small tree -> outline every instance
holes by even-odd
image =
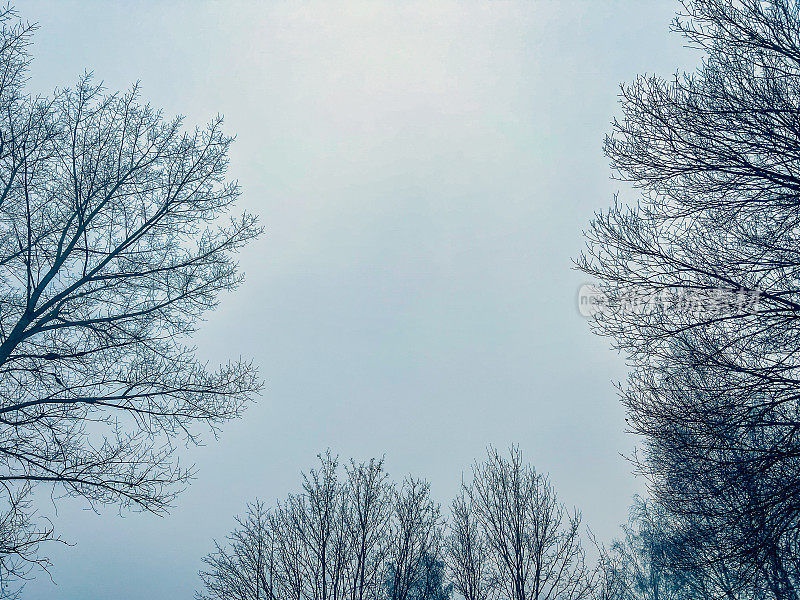
[[[302,475],[303,480],[302,493],[289,496],[282,510],[284,515],[283,523],[294,531],[288,534],[299,542],[302,553],[300,563],[304,593],[306,597],[327,600],[343,597],[348,563],[351,558],[352,546],[345,520],[347,512],[345,506],[347,492],[338,480],[338,459],[329,452],[320,456],[320,467]]]
[[[398,489],[387,479],[382,459],[359,463],[352,460],[345,468],[345,477],[340,480],[338,459],[329,452],[319,456],[320,466],[302,475],[302,492],[290,495],[268,515],[258,501],[249,507],[247,518],[238,521],[239,527],[203,561],[211,568],[200,573],[205,589],[196,596],[201,600],[241,599],[316,600],[448,600],[452,587],[446,580],[445,564],[440,557],[442,526],[439,506],[430,499],[428,483],[408,477]]]
[[[446,561],[455,590],[467,600],[487,600],[493,596],[495,583],[492,579],[492,571],[488,543],[477,517],[471,498],[463,490],[451,503],[451,518],[448,536],[446,542]]]
[[[387,551],[386,542],[391,514],[392,487],[383,468],[383,459],[371,459],[367,462],[357,463],[351,459],[347,472],[346,524],[352,541],[352,559],[347,574],[350,600],[367,600],[377,597],[382,584],[381,577]]]
[[[319,456],[319,467],[302,474],[302,492],[290,495],[268,514],[259,501],[249,507],[248,518],[239,521],[240,527],[229,536],[226,544],[215,544],[216,549],[203,560],[211,568],[200,573],[205,589],[196,596],[202,600],[226,600],[231,597],[245,599],[314,600],[373,600],[383,595],[388,544],[388,527],[395,493],[383,469],[383,461],[374,459],[364,463],[350,462],[345,469],[345,477],[340,481],[339,460],[329,452]]]
[[[504,458],[497,450],[489,448],[487,460],[473,466],[473,481],[464,488],[482,535],[486,541],[492,569],[490,580],[496,583],[502,596],[514,600],[536,600],[554,598],[561,600],[581,600],[590,596],[594,589],[596,574],[586,563],[584,550],[581,544],[579,530],[581,519],[577,511],[571,513],[557,500],[554,490],[546,477],[524,463],[522,455],[518,448],[512,447],[508,458]]]
[[[439,573],[442,530],[442,524],[439,505],[430,498],[430,486],[426,481],[410,477],[405,480],[394,496],[388,541],[386,587],[388,600],[416,600],[419,594],[425,594],[430,577]]]
[[[205,592],[196,594],[197,600],[268,600],[276,598],[277,590],[280,586],[278,567],[278,555],[272,533],[270,515],[261,502],[257,501],[247,507],[246,517],[236,517],[238,526],[227,538],[227,545],[215,543],[216,551],[202,559],[208,569],[199,573],[205,587]]]
[[[623,526],[624,537],[613,544],[613,551],[620,560],[616,563],[621,566],[623,588],[620,598],[627,600],[688,600],[690,591],[676,565],[673,561],[674,547],[677,541],[671,534],[671,527],[668,519],[659,508],[637,498],[631,512],[630,524]]]
[[[678,520],[657,503],[637,497],[631,510],[629,521],[623,528],[623,537],[615,541],[610,552],[602,555],[605,579],[611,592],[603,597],[609,600],[692,600],[704,598],[727,598],[733,600],[765,600],[771,598],[784,598],[769,589],[769,578],[762,574],[753,578],[751,573],[733,568],[729,560],[708,560],[706,554],[713,544],[711,540],[698,541],[702,534],[698,530],[699,523],[692,524],[683,519]]]

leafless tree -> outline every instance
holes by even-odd
[[[594,584],[594,590],[592,596],[593,600],[627,600],[626,595],[627,584],[624,561],[616,553],[607,551],[602,545],[597,544],[599,552],[597,567],[597,577]]]
[[[765,573],[758,573],[754,577],[735,562],[723,560],[709,560],[708,553],[724,545],[703,537],[708,534],[702,523],[692,523],[683,518],[677,518],[658,503],[637,497],[631,511],[629,522],[623,526],[623,537],[613,543],[611,552],[603,552],[601,558],[609,592],[601,597],[610,600],[683,600],[716,599],[741,600],[770,600],[777,598]]]
[[[620,176],[643,190],[640,203],[631,209],[620,205],[596,217],[588,233],[589,250],[579,261],[580,268],[597,278],[615,310],[600,310],[595,321],[596,330],[629,356],[634,369],[622,393],[631,431],[644,437],[644,451],[638,463],[650,480],[654,497],[676,517],[697,525],[695,543],[709,542],[699,556],[723,561],[736,573],[749,569],[748,580],[766,577],[763,585],[780,598],[798,598],[800,542],[800,349],[797,332],[800,321],[800,258],[796,249],[800,236],[800,105],[800,7],[791,0],[687,0],[673,27],[706,56],[698,72],[669,80],[645,76],[622,88],[622,114],[604,148]],[[633,297],[659,299],[646,310],[624,310],[624,303]]]
[[[275,598],[283,600],[301,600],[305,598],[306,584],[304,558],[305,560],[305,549],[300,535],[292,525],[293,519],[288,510],[288,506],[279,506],[274,512],[270,520],[271,532],[277,548],[281,573],[281,580],[283,584]]]
[[[348,586],[351,600],[367,600],[378,597],[383,582],[381,578],[386,558],[386,542],[391,511],[392,487],[383,468],[383,460],[372,459],[365,463],[357,463],[351,459],[347,472],[347,497],[346,522],[352,542],[352,558],[348,571]]]
[[[392,512],[388,542],[387,561],[388,570],[387,577],[388,600],[412,600],[412,593],[421,586],[419,578],[427,573],[427,563],[440,558],[442,537],[442,521],[440,507],[430,497],[430,485],[426,481],[410,477],[405,479],[393,497]]]
[[[281,596],[277,595],[280,586],[278,566],[279,562],[272,531],[270,515],[261,502],[257,501],[248,507],[246,517],[236,519],[238,526],[228,537],[226,546],[216,543],[216,551],[203,559],[209,570],[203,571],[199,574],[205,586],[205,592],[196,594],[197,600],[273,600]]]
[[[383,596],[390,519],[394,492],[383,469],[383,461],[374,459],[364,463],[350,462],[345,469],[345,478],[339,480],[339,459],[328,452],[319,456],[319,467],[303,474],[302,492],[291,495],[268,514],[258,501],[249,508],[248,517],[223,545],[216,543],[216,550],[203,560],[213,568],[200,573],[205,590],[196,595],[201,600],[237,598],[231,590],[245,598],[289,600],[373,600]]]
[[[302,550],[301,562],[304,597],[325,600],[343,598],[345,567],[349,552],[346,525],[344,521],[345,510],[344,506],[345,492],[338,480],[338,460],[329,453],[320,456],[320,468],[303,475],[303,493],[289,497],[283,509],[285,513],[284,523],[293,530],[290,535],[296,536]]]
[[[448,569],[456,590],[466,600],[488,600],[494,597],[496,582],[492,580],[492,573],[488,543],[475,513],[471,498],[463,490],[451,503],[451,515],[445,553]]]
[[[46,542],[63,541],[55,535],[53,525],[48,518],[37,518],[37,512],[32,499],[32,488],[31,484],[11,487],[7,483],[2,499],[3,505],[0,511],[0,600],[15,600],[20,597],[25,582],[31,578],[31,572],[35,566],[49,573],[50,560],[39,553],[39,546]]]
[[[632,510],[630,523],[623,527],[624,537],[613,545],[613,551],[618,560],[616,564],[620,566],[621,581],[620,599],[631,600],[688,600],[691,596],[682,573],[672,560],[673,546],[676,541],[671,535],[671,529],[668,518],[659,508],[638,498]],[[704,596],[710,598],[712,594]]]
[[[303,491],[281,503],[265,518],[252,518],[230,537],[226,548],[220,545],[204,561],[216,568],[200,573],[208,591],[197,596],[202,600],[221,600],[226,589],[239,589],[227,581],[248,578],[251,583],[240,585],[253,595],[256,581],[264,581],[262,598],[282,600],[448,600],[454,590],[468,600],[590,600],[597,586],[599,569],[588,567],[579,537],[580,516],[559,504],[547,479],[523,463],[521,452],[513,448],[508,460],[491,449],[487,462],[475,465],[474,479],[453,503],[452,525],[445,540],[445,522],[439,505],[431,498],[428,482],[409,476],[398,486],[391,483],[383,469],[383,459],[360,463],[351,460],[341,481],[338,475],[338,459],[327,452],[320,456],[320,467],[303,476]],[[242,541],[242,537],[258,535],[262,540]],[[249,522],[268,522],[268,526],[250,526]],[[608,594],[603,600],[623,600]]]
[[[108,93],[87,74],[72,89],[59,90],[49,98],[34,98],[24,93],[31,25],[18,23],[12,10],[0,14],[0,339],[0,488],[12,504],[19,489],[34,484],[52,484],[57,495],[81,496],[89,501],[163,512],[193,473],[173,460],[180,443],[198,441],[197,423],[204,423],[213,429],[238,414],[260,385],[253,366],[240,360],[209,371],[187,343],[203,312],[215,306],[220,291],[233,289],[242,281],[232,254],[260,232],[255,216],[247,214],[224,222],[240,192],[236,184],[225,179],[230,138],[222,134],[219,116],[205,128],[184,133],[180,118],[165,121],[160,112],[140,103],[138,85],[127,93]],[[29,556],[36,544],[16,548]]]
[[[267,515],[258,501],[250,507],[247,519],[239,521],[240,526],[224,544],[216,544],[216,550],[204,559],[211,568],[200,573],[205,590],[196,595],[201,600],[213,600],[225,598],[297,600],[441,600],[443,565],[439,560],[442,528],[439,506],[430,499],[428,483],[414,478],[407,478],[398,489],[389,481],[381,458],[359,463],[351,460],[344,470],[346,476],[339,480],[339,460],[328,451],[320,457],[319,467],[303,475],[302,492],[290,496]]]
[[[502,597],[511,600],[578,600],[591,597],[597,573],[587,565],[579,530],[581,519],[577,511],[571,513],[557,500],[554,490],[546,477],[524,463],[522,453],[513,446],[507,459],[495,449],[489,449],[487,460],[473,467],[473,480],[465,489],[481,531],[486,540],[493,570],[492,579],[497,582]]]

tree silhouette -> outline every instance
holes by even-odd
[[[521,453],[513,448],[508,460],[492,449],[486,462],[475,465],[475,478],[453,503],[454,509],[449,526],[431,495],[429,483],[409,476],[397,485],[388,480],[381,461],[350,462],[344,478],[340,480],[338,460],[329,451],[321,455],[319,467],[302,476],[302,492],[290,495],[269,512],[256,500],[231,535],[203,560],[208,568],[200,573],[204,588],[195,595],[200,600],[448,600],[456,593],[469,600],[594,600],[601,569],[588,567],[579,534],[579,517],[559,504],[547,479],[523,463]],[[623,600],[610,594],[605,600]]]
[[[50,484],[61,494],[162,513],[193,473],[176,462],[174,451],[182,443],[198,441],[197,423],[204,423],[214,430],[225,420],[235,417],[260,386],[254,367],[239,360],[210,371],[196,356],[188,341],[203,312],[214,307],[220,291],[233,289],[242,281],[232,254],[261,232],[253,215],[227,218],[240,192],[235,182],[225,180],[231,138],[223,135],[219,116],[203,129],[185,132],[180,118],[165,121],[160,112],[140,103],[138,85],[126,93],[108,93],[87,74],[71,89],[57,90],[51,97],[31,97],[24,90],[32,26],[18,22],[11,8],[0,14],[0,353],[0,489],[10,512],[26,506],[14,500],[25,486]],[[36,544],[11,546],[9,552],[29,558]]]
[[[674,515],[694,524],[695,542],[706,544],[708,560],[725,560],[732,569],[746,568],[753,579],[766,574],[765,586],[779,598],[797,598],[800,548],[800,402],[800,357],[797,332],[800,321],[800,210],[800,106],[800,20],[797,3],[787,0],[691,0],[673,27],[706,56],[697,72],[669,79],[642,77],[621,89],[623,118],[615,122],[604,148],[618,174],[642,191],[641,201],[632,208],[620,204],[596,217],[587,233],[588,251],[579,259],[579,268],[598,279],[608,302],[593,320],[597,332],[611,337],[634,367],[622,394],[632,432],[643,437],[644,451],[637,464],[649,478],[655,498]]]
[[[579,531],[581,519],[577,511],[570,512],[559,502],[547,477],[525,463],[520,450],[513,446],[508,457],[502,456],[496,449],[490,448],[486,460],[474,465],[472,482],[463,486],[485,547],[490,569],[488,581],[492,585],[474,586],[476,598],[492,589],[502,598],[513,600],[582,600],[590,598],[595,589],[596,571],[587,565]],[[470,568],[475,572],[479,570],[476,565]],[[476,560],[481,555],[474,553]]]

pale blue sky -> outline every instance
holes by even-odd
[[[233,527],[233,516],[257,495],[271,502],[298,488],[299,471],[313,465],[315,454],[328,447],[346,458],[386,454],[388,470],[397,480],[408,472],[430,479],[436,499],[446,505],[470,464],[490,443],[503,448],[516,441],[539,470],[549,472],[562,500],[583,510],[584,521],[605,541],[625,518],[632,495],[640,488],[620,454],[633,449],[611,381],[625,377],[622,360],[590,332],[574,303],[582,278],[569,263],[582,247],[581,232],[595,210],[608,206],[616,189],[600,147],[615,113],[618,84],[644,72],[666,75],[696,59],[667,28],[677,2],[648,0],[335,3],[28,2],[17,4],[22,16],[41,25],[35,39],[31,86],[39,92],[70,84],[87,68],[113,88],[125,88],[140,78],[145,99],[194,125],[223,112],[228,132],[237,134],[230,171],[243,185],[242,206],[259,213],[268,232],[240,256],[248,281],[213,313],[196,340],[204,357],[215,362],[240,355],[255,358],[267,383],[263,398],[217,440],[182,455],[199,467],[199,478],[167,518],[87,512],[78,502],[60,502],[56,525],[74,547],[53,549],[55,587],[44,577],[29,585],[26,599],[110,599],[191,598],[202,556]]]

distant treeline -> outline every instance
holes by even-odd
[[[470,600],[498,597],[579,600],[590,597],[602,580],[598,566],[588,565],[580,537],[580,514],[559,503],[548,478],[524,463],[520,450],[513,448],[507,457],[491,448],[485,461],[474,465],[472,482],[465,484],[450,506],[449,519],[431,497],[427,481],[409,477],[398,483],[389,479],[379,458],[360,463],[352,460],[342,467],[330,452],[320,456],[320,465],[302,476],[302,490],[270,509],[258,500],[249,506],[245,515],[237,519],[238,527],[204,559],[206,568],[201,574],[205,589],[197,597],[212,600],[290,599],[445,600],[455,592]]]
[[[346,462],[343,469],[330,451],[320,456],[320,465],[302,476],[301,490],[271,508],[258,500],[249,505],[234,531],[204,559],[206,567],[200,574],[205,588],[196,595],[202,600],[443,600],[459,596],[471,600],[584,600],[668,600],[728,597],[743,583],[720,562],[708,569],[663,511],[651,503],[637,499],[621,537],[606,549],[595,542],[588,529],[581,531],[581,513],[560,503],[548,478],[524,462],[520,449],[512,447],[507,456],[490,447],[485,459],[473,465],[471,477],[445,511],[431,499],[428,482],[410,477],[397,484],[385,473],[382,459]],[[584,544],[588,540],[591,546],[588,559]]]

